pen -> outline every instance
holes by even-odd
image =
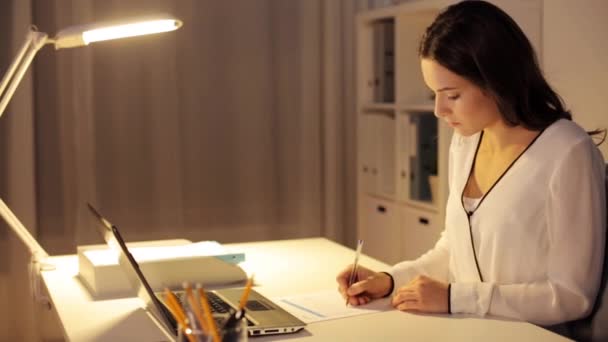
[[[349,279],[347,289],[351,287],[353,283],[357,281],[357,274],[358,260],[361,253],[362,248],[363,244],[363,240],[359,239],[357,243],[355,257],[353,265]],[[346,304],[347,306],[349,301],[349,300],[347,297]]]

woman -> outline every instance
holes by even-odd
[[[605,211],[604,160],[590,136],[601,132],[586,132],[571,120],[571,115],[542,76],[531,44],[514,21],[496,6],[480,1],[465,1],[449,7],[438,16],[423,36],[419,50],[425,83],[435,94],[435,115],[453,127],[454,133],[449,153],[449,195],[447,203],[445,229],[435,247],[416,260],[399,263],[386,274],[359,267],[356,277],[363,280],[348,287],[349,266],[338,275],[339,290],[351,305],[361,305],[378,298],[392,295],[392,305],[399,310],[436,313],[462,313],[503,316],[545,325],[550,325],[585,317],[593,307],[601,275],[605,236]]]

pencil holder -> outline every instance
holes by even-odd
[[[230,328],[222,330],[220,333],[221,341],[224,342],[244,342],[248,341],[248,337],[247,322],[245,319],[241,319],[235,324],[230,327]],[[214,342],[212,335],[206,333],[202,330],[197,329],[191,330],[190,337],[185,335],[182,329],[179,329],[177,339],[178,342]]]
[[[177,342],[214,342],[213,340],[213,336],[208,334],[203,331],[199,329],[189,330],[190,334],[189,336],[184,333],[183,329],[179,329],[178,331]]]
[[[222,331],[222,342],[244,342],[248,341],[248,330],[247,323],[246,319],[239,319],[237,323],[226,329]]]

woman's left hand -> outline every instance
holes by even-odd
[[[414,311],[432,313],[448,313],[448,284],[433,279],[423,275],[419,275],[406,285],[399,288],[396,293],[392,298],[392,305],[399,310],[404,311]]]

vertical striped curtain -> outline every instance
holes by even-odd
[[[185,22],[180,30],[159,35],[101,43],[82,48],[56,51],[46,46],[39,53],[0,123],[0,194],[51,255],[74,253],[77,245],[103,242],[94,230],[84,203],[92,202],[121,229],[128,241],[176,238],[230,242],[324,236],[349,245],[355,240],[355,223],[354,48],[354,15],[359,6],[355,1],[267,0],[195,1],[145,0],[121,1],[65,0],[57,1],[13,0],[0,3],[0,72],[6,70],[31,23],[50,35],[67,26],[161,12],[172,14]],[[52,314],[33,304],[28,287],[28,253],[4,226],[0,230],[0,251],[3,261],[0,267],[0,340],[38,341],[62,339]]]

